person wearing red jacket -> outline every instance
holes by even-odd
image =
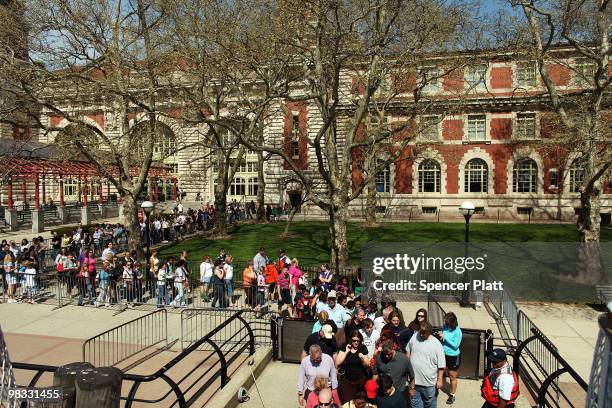
[[[274,301],[274,295],[276,291],[276,283],[278,276],[278,271],[273,261],[269,261],[265,269],[265,280],[268,287],[268,297],[270,301]]]

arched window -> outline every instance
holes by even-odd
[[[580,187],[582,186],[586,173],[586,172],[580,160],[581,159],[575,159],[572,163],[569,170],[569,182],[570,192],[576,193],[580,192]]]
[[[440,192],[441,178],[441,171],[440,166],[437,161],[431,159],[427,159],[420,163],[418,169],[419,192],[429,192],[438,193]]]
[[[234,180],[230,186],[230,194],[228,195],[235,196],[242,196],[246,195],[246,182],[244,178],[240,177],[235,177]]]
[[[247,195],[250,196],[256,196],[258,191],[258,178],[256,177],[252,177],[248,179],[247,188]]]
[[[514,164],[513,171],[513,192],[520,193],[537,193],[537,175],[538,171],[536,162],[529,158],[524,158],[519,160]]]
[[[467,164],[465,168],[465,182],[464,186],[465,192],[480,193],[486,193],[488,190],[488,167],[485,161],[481,159],[471,159]]]
[[[376,174],[375,180],[376,186],[376,193],[390,193],[390,166],[386,166],[383,170]]]

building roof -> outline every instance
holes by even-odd
[[[16,139],[1,138],[0,143],[0,167],[4,176],[33,176],[37,175],[56,176],[76,176],[96,178],[101,176],[95,165],[82,158],[77,158],[73,160],[60,160],[56,147],[51,145],[35,142],[15,140]],[[172,177],[169,166],[154,162],[149,169],[149,177]],[[133,166],[130,172],[132,176],[137,176],[140,172],[139,166]],[[111,171],[114,176],[119,172]]]

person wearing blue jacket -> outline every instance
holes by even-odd
[[[457,387],[457,374],[461,362],[460,347],[462,339],[462,332],[458,325],[458,321],[456,315],[452,312],[448,312],[444,318],[444,324],[442,332],[439,335],[439,339],[442,343],[445,355],[447,372],[451,387],[450,394],[445,404],[452,405],[455,401],[455,395]]]

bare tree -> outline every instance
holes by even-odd
[[[465,5],[437,1],[361,0],[334,2],[322,0],[280,2],[277,12],[279,25],[269,27],[277,42],[287,47],[294,71],[301,82],[301,87],[292,90],[286,98],[289,103],[308,104],[309,119],[320,123],[306,135],[301,123],[296,125],[298,137],[307,139],[309,151],[316,157],[306,162],[303,148],[296,156],[291,143],[280,146],[269,143],[263,146],[251,146],[280,156],[303,185],[308,198],[329,216],[331,241],[331,261],[336,270],[342,270],[348,263],[347,224],[349,217],[349,204],[360,196],[364,188],[375,175],[392,163],[409,155],[408,145],[420,134],[417,118],[434,104],[424,91],[428,84],[455,68],[451,66],[434,75],[421,68],[432,53],[451,50],[465,39],[459,32],[466,24]],[[379,153],[381,144],[385,153],[358,182],[353,182],[354,156]],[[393,114],[403,117],[379,132],[363,134],[360,130],[365,120],[373,114],[383,118]],[[322,179],[324,188],[316,188]],[[401,109],[396,108],[395,103],[401,104]]]
[[[13,84],[18,84],[18,88],[5,89],[17,98],[39,107],[47,118],[56,117],[68,121],[69,126],[61,127],[52,120],[41,121],[39,115],[31,115],[30,120],[39,120],[38,126],[52,139],[57,134],[57,144],[72,156],[77,155],[86,158],[99,173],[113,184],[123,201],[123,211],[129,236],[129,249],[142,251],[138,215],[137,200],[144,188],[153,158],[154,145],[165,135],[159,119],[165,115],[159,99],[166,97],[163,77],[167,77],[172,61],[160,34],[165,18],[164,12],[148,0],[120,0],[109,2],[105,0],[34,0],[29,2],[25,17],[29,30],[30,60],[26,67],[4,60]],[[105,130],[86,117],[101,106],[105,108]]]
[[[287,62],[282,58],[284,54],[270,41],[269,32],[260,28],[269,22],[274,1],[235,1],[226,3],[207,0],[169,0],[164,3],[173,22],[169,42],[178,58],[182,61],[180,78],[172,83],[175,89],[179,90],[185,109],[184,119],[189,123],[202,125],[209,130],[204,141],[210,149],[216,175],[215,183],[216,233],[222,237],[226,234],[227,193],[246,152],[244,141],[257,145],[263,143],[263,125],[273,111],[272,102],[287,89],[289,78],[286,74]],[[257,207],[258,220],[265,219],[264,203],[265,185],[263,170],[264,156],[260,150],[258,154],[259,173],[257,188]]]
[[[583,242],[598,242],[600,238],[600,212],[603,183],[610,178],[610,170],[612,166],[611,129],[609,112],[611,75],[609,69],[611,55],[612,9],[609,0],[559,0],[541,1],[511,0],[510,4],[521,12],[525,19],[518,22],[526,27],[526,41],[521,46],[523,59],[534,59],[541,79],[545,87],[549,106],[556,116],[558,125],[552,137],[554,141],[568,149],[569,157],[576,157],[578,170],[582,178],[579,188],[581,207],[578,222],[578,228]],[[575,79],[574,85],[568,88],[565,82],[561,88],[553,73],[553,69],[572,72]],[[565,177],[569,172],[569,168],[565,168]]]

